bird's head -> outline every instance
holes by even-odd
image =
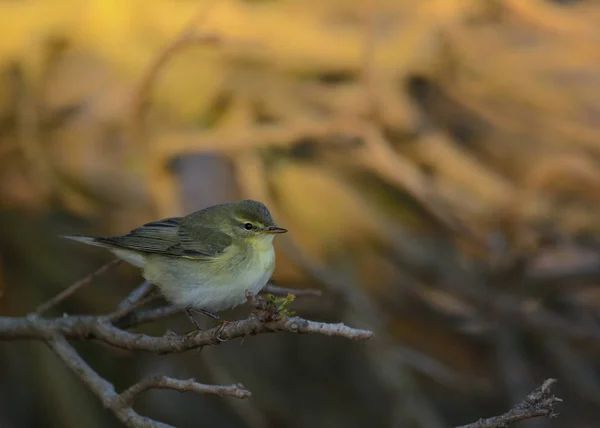
[[[286,229],[276,226],[268,209],[263,203],[251,200],[242,200],[236,202],[226,203],[213,206],[197,213],[199,215],[193,220],[204,226],[215,228],[235,239],[239,240],[252,246],[259,246],[265,243],[271,243],[275,235],[287,232]]]

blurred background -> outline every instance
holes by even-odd
[[[600,3],[581,0],[327,0],[96,0],[1,0],[0,9],[0,313],[19,317],[111,259],[109,252],[58,239],[57,234],[122,234],[142,223],[241,198],[261,199],[290,233],[276,240],[278,262],[274,277],[279,286],[322,289],[323,297],[299,297],[292,306],[299,316],[375,330],[372,340],[354,343],[343,339],[281,334],[253,337],[197,352],[165,356],[126,352],[95,343],[76,343],[78,350],[100,374],[122,389],[148,374],[159,373],[211,383],[241,383],[254,393],[250,401],[153,390],[140,398],[138,412],[181,427],[209,426],[229,428],[293,427],[445,427],[469,423],[507,410],[548,377],[559,378],[556,394],[564,399],[558,419],[522,422],[519,427],[597,427],[600,419],[600,49]],[[0,343],[0,426],[5,428],[121,426],[92,393],[41,343]],[[108,312],[142,280],[137,269],[122,264],[62,304],[51,315]],[[140,328],[150,334],[190,330],[189,321],[180,316]],[[228,320],[247,316],[247,307],[225,314]]]

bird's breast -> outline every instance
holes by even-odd
[[[275,252],[271,245],[270,248],[259,249],[253,248],[230,248],[216,258],[209,260],[197,261],[186,259],[171,260],[167,262],[166,258],[161,258],[146,266],[145,273],[146,279],[158,285],[169,300],[179,305],[189,306],[214,311],[218,311],[244,303],[246,290],[257,293],[262,289],[269,279],[275,267]]]
[[[251,284],[261,281],[265,274],[271,275],[274,269],[275,263],[275,255],[273,245],[269,248],[259,249],[254,249],[244,252],[240,252],[236,260],[231,260],[230,266],[227,267],[233,275],[239,277],[240,282],[247,282]]]

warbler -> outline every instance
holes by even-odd
[[[191,320],[197,325],[189,310],[195,310],[218,319],[215,313],[244,303],[246,299],[246,290],[256,294],[264,287],[272,275],[275,265],[275,254],[273,244],[275,234],[286,233],[286,229],[276,226],[268,208],[262,203],[250,199],[211,206],[183,217],[172,217],[148,223],[134,229],[126,235],[113,237],[69,236],[64,237],[91,245],[107,248],[121,259],[142,269],[142,274],[145,279],[159,288],[168,301],[185,309]]]

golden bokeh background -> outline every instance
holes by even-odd
[[[0,1],[0,312],[19,317],[110,258],[103,251],[62,241],[56,236],[67,233],[120,234],[153,219],[182,214],[230,199],[251,198],[265,202],[290,235],[277,240],[278,262],[274,278],[282,287],[321,287],[324,298],[299,298],[294,304],[298,315],[374,329],[374,339],[357,344],[311,337],[256,337],[181,356],[138,355],[85,343],[80,350],[102,374],[122,388],[146,373],[162,372],[217,383],[242,382],[255,395],[248,401],[152,392],[141,402],[140,411],[179,426],[260,427],[443,427],[467,423],[505,410],[548,377],[560,378],[560,418],[521,424],[532,427],[592,427],[599,414],[600,270],[600,5],[592,1],[560,0],[328,0],[88,0]],[[0,346],[0,426],[109,427],[118,424],[42,344],[5,343]],[[109,310],[141,280],[136,269],[122,266],[63,304],[56,313],[101,313]],[[156,335],[176,326],[190,328],[183,317],[145,328]],[[243,307],[231,316],[244,317]]]

